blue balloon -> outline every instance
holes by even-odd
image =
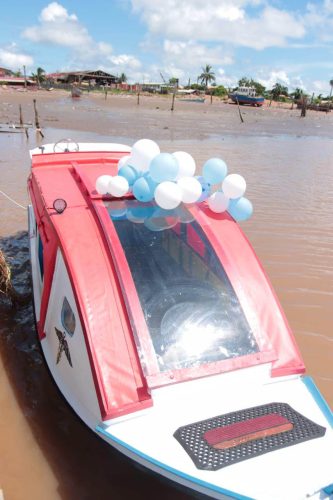
[[[134,184],[133,185],[133,194],[136,199],[142,202],[148,202],[154,199],[154,191],[145,177],[143,176],[136,180]]]
[[[217,158],[212,158],[207,160],[203,166],[203,171],[202,171],[204,179],[210,184],[215,184],[219,183],[223,181],[227,174],[227,166],[225,162],[221,159]]]
[[[133,221],[137,220],[142,222],[146,219],[151,217],[155,209],[155,206],[148,206],[140,205],[135,207],[133,206],[127,210],[127,215],[129,219]]]
[[[227,209],[230,215],[237,221],[244,221],[248,219],[252,214],[253,212],[253,208],[252,204],[247,198],[243,197],[240,198],[235,200],[230,200],[229,204],[228,209]]]
[[[154,157],[149,166],[149,170],[151,177],[155,182],[159,183],[165,181],[172,181],[176,179],[179,169],[179,165],[177,159],[172,155],[168,153],[161,153]]]
[[[150,173],[148,172],[146,172],[143,176],[147,183],[151,191],[154,192],[158,184],[158,183],[154,181],[151,177]]]
[[[118,174],[128,180],[129,186],[132,186],[138,177],[138,174],[134,168],[129,165],[126,165],[119,169]]]
[[[205,180],[206,179],[202,176],[196,176],[195,178],[198,180],[201,185],[202,189],[202,193],[200,197],[197,201],[197,203],[199,203],[205,200],[210,196],[211,192],[211,184]]]

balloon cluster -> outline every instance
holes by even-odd
[[[171,154],[161,152],[159,147],[154,141],[147,139],[141,139],[134,144],[130,155],[124,156],[118,162],[118,176],[101,175],[96,182],[96,190],[100,195],[109,194],[115,197],[122,197],[130,191],[137,200],[144,202],[154,201],[161,209],[168,210],[176,209],[181,203],[190,204],[206,200],[210,209],[216,213],[221,213],[227,210],[236,221],[248,219],[253,211],[251,202],[243,196],[246,189],[246,183],[243,177],[237,174],[227,175],[227,166],[224,161],[218,158],[210,158],[203,166],[202,176],[195,176],[196,165],[192,156],[186,152],[180,151]],[[212,194],[212,186],[220,184],[219,189]]]

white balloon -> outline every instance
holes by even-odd
[[[112,178],[112,176],[108,175],[102,175],[97,178],[95,185],[96,190],[98,194],[104,195],[109,193],[108,186],[109,188],[109,183]]]
[[[177,159],[179,166],[179,170],[176,179],[178,179],[182,177],[192,177],[195,173],[196,168],[196,164],[195,161],[191,155],[186,152],[180,151],[173,153],[173,156]]]
[[[194,203],[201,197],[202,191],[202,187],[199,181],[193,177],[181,177],[177,182],[178,186],[182,189],[182,201],[185,203]]]
[[[126,156],[121,157],[119,161],[118,162],[118,171],[124,166],[130,162],[131,156],[129,155],[124,155]]]
[[[246,190],[246,181],[241,175],[237,174],[231,174],[227,175],[223,181],[222,186],[223,191],[228,198],[233,199],[239,198],[243,196]]]
[[[217,191],[210,196],[207,201],[208,201],[209,208],[214,212],[217,213],[221,213],[227,210],[229,204],[229,200],[223,192],[219,191]]]
[[[154,194],[157,205],[164,209],[169,210],[176,208],[180,204],[182,200],[182,191],[180,187],[176,183],[169,181],[164,181],[159,184],[156,188]]]
[[[112,196],[119,197],[123,196],[127,193],[129,189],[129,185],[127,179],[121,176],[115,176],[110,179],[108,186],[108,191]]]
[[[141,139],[134,144],[132,148],[131,159],[132,160],[128,163],[138,171],[143,172],[148,171],[151,160],[160,153],[160,149],[158,145],[154,141],[147,139]]]

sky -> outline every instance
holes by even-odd
[[[290,91],[298,87],[312,93],[327,95],[330,91],[329,81],[333,78],[333,0],[94,0],[89,2],[74,0],[62,0],[51,2],[40,0],[9,0],[1,2],[0,33],[0,66],[16,71],[26,66],[28,75],[40,66],[48,73],[59,71],[100,69],[118,75],[125,73],[130,83],[141,82],[158,82],[175,77],[180,79],[180,84],[195,83],[205,64],[211,65],[216,77],[216,83],[232,88],[242,76],[252,77],[270,89],[276,82],[286,85]]]

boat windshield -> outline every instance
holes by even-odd
[[[125,254],[136,289],[161,372],[169,370],[181,369],[255,353],[259,351],[255,337],[243,312],[240,303],[217,255],[201,227],[184,207],[169,211],[162,210],[154,205],[145,204],[140,206],[133,199],[119,202],[108,202],[106,206]]]

